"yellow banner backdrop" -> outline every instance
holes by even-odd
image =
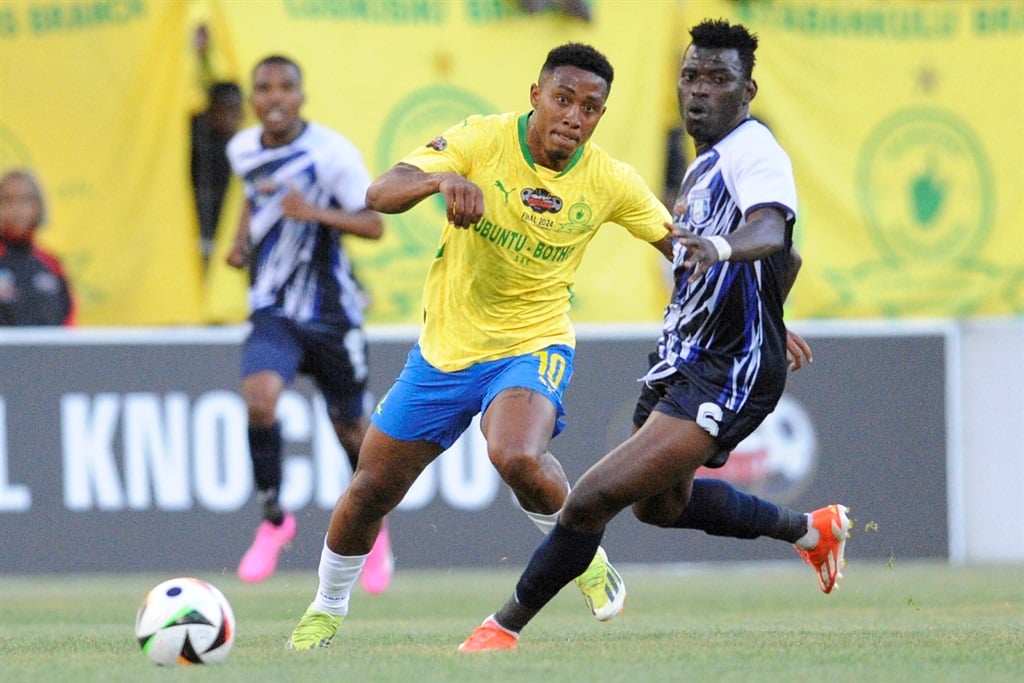
[[[291,56],[303,66],[308,97],[306,115],[345,134],[359,146],[373,176],[382,172],[415,147],[422,145],[469,114],[529,109],[529,86],[535,81],[548,50],[567,41],[590,42],[606,53],[617,70],[607,113],[595,134],[595,142],[636,166],[654,187],[658,187],[664,162],[664,131],[661,93],[670,85],[676,3],[598,2],[591,22],[553,13],[527,14],[508,1],[393,0],[379,3],[308,0],[273,0],[262,3],[219,1],[230,29],[235,51],[246,68],[244,87],[249,91],[248,72],[259,59],[274,52]],[[387,217],[385,238],[375,244],[348,240],[360,277],[372,295],[371,322],[419,323],[421,312],[421,288],[444,221],[443,206],[429,200],[406,214]],[[607,226],[589,248],[576,288],[573,317],[578,321],[657,320],[666,301],[660,255],[616,226]],[[655,27],[650,31],[622,31],[624,25]]]
[[[797,239],[806,264],[790,304],[791,318],[1024,315],[1024,22],[1024,5],[1018,0],[963,2],[792,1],[777,2],[593,0],[591,22],[551,12],[528,15],[512,0],[5,0],[0,5],[0,167],[29,166],[38,171],[49,197],[51,219],[41,238],[69,265],[84,325],[187,324],[240,321],[246,314],[244,275],[221,264],[239,209],[238,183],[231,186],[212,268],[204,281],[198,256],[197,230],[188,178],[188,119],[202,101],[192,35],[200,23],[209,27],[213,76],[239,81],[247,93],[249,70],[260,57],[280,51],[305,67],[308,116],[342,132],[360,146],[373,175],[467,114],[527,109],[528,91],[549,48],[569,40],[590,42],[607,53],[617,70],[608,110],[594,141],[635,166],[659,193],[664,167],[666,126],[679,121],[674,108],[675,77],[688,26],[706,17],[728,17],[745,22],[761,36],[754,113],[770,124],[794,160],[801,203]],[[579,276],[573,316],[577,322],[658,320],[665,298],[665,270],[654,252],[611,226],[594,241]],[[406,215],[388,217],[383,241],[350,245],[358,271],[373,296],[372,323],[417,323],[421,288],[443,218],[437,202],[427,201]]]
[[[194,212],[188,184],[188,102],[190,73],[185,52],[187,4],[128,0],[100,2],[39,2],[3,0],[0,11],[0,169],[27,165],[39,175],[49,202],[49,223],[39,237],[66,262],[79,304],[79,321],[85,325],[131,324],[136,325],[199,322],[201,293]]]
[[[682,20],[688,25],[708,16],[741,20],[760,36],[755,78],[761,86],[752,111],[770,125],[793,159],[801,204],[796,236],[805,263],[788,308],[795,318],[866,317],[931,317],[1023,314],[1024,308],[1024,3],[1019,1],[889,2],[850,0],[840,2],[689,2]]]

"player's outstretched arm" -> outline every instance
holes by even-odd
[[[443,195],[446,205],[446,211],[449,222],[457,227],[469,227],[481,218],[484,207],[483,194],[478,186],[458,174],[449,172],[429,173],[409,164],[398,163],[372,182],[366,196],[368,208],[387,214],[401,213],[411,208],[428,196],[438,193]]]
[[[713,265],[720,261],[754,261],[767,257],[785,246],[785,236],[786,220],[782,211],[775,207],[761,207],[749,213],[745,223],[726,237],[722,236],[702,237],[680,226],[673,226],[673,230],[688,253],[684,266],[695,269],[689,280],[694,282]]]

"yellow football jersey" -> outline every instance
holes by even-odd
[[[601,226],[610,221],[625,227],[633,236],[652,243],[665,236],[670,215],[636,171],[590,142],[581,148],[565,170],[557,172],[534,164],[526,144],[527,113],[470,117],[401,160],[428,172],[458,172],[483,190],[485,210],[481,219],[467,230],[445,225],[436,257],[429,271],[424,290],[424,325],[420,340],[423,356],[439,370],[455,371],[479,362],[528,353],[556,343],[575,345],[575,335],[568,315],[575,275],[586,247]],[[621,264],[608,264],[616,277],[622,277]]]

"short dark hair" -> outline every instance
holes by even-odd
[[[729,20],[721,19],[716,20],[706,19],[689,30],[693,45],[701,48],[718,49],[736,49],[741,63],[744,69],[746,78],[751,78],[755,62],[755,52],[758,46],[758,37],[741,24],[730,24]]]
[[[253,75],[261,67],[267,65],[280,65],[293,67],[297,72],[299,76],[299,81],[303,80],[303,75],[301,67],[291,58],[278,54],[274,54],[263,58],[253,67]]]
[[[209,89],[208,96],[210,102],[218,101],[224,99],[236,99],[240,100],[243,98],[242,91],[237,83],[230,81],[219,81],[212,84]]]
[[[567,43],[551,50],[548,54],[540,73],[544,74],[562,66],[573,66],[591,72],[606,81],[609,91],[614,77],[614,70],[606,56],[591,46],[580,43]]]

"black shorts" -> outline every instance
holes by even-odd
[[[766,396],[760,401],[750,399],[740,412],[734,412],[717,404],[717,397],[722,393],[718,388],[700,385],[678,370],[672,374],[649,384],[644,384],[634,410],[633,422],[637,428],[641,427],[654,410],[677,418],[695,422],[711,434],[720,446],[719,452],[705,463],[705,467],[718,468],[725,464],[732,450],[745,438],[753,432],[774,409],[779,396]],[[654,363],[658,360],[655,353]]]
[[[364,413],[364,398],[368,376],[366,338],[361,328],[323,325],[301,325],[265,310],[251,315],[252,329],[243,346],[241,357],[241,378],[262,371],[273,371],[282,376],[287,384],[291,383],[300,372],[311,377],[325,399],[328,414],[333,421],[348,422],[355,420]]]

